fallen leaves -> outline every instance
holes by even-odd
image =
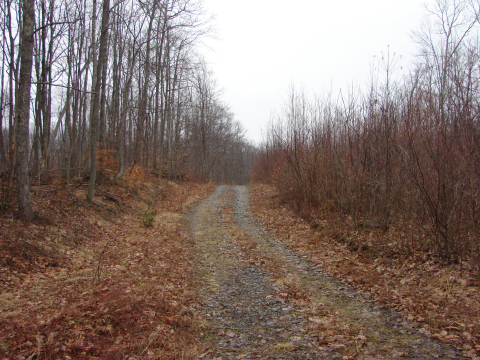
[[[391,228],[387,235],[377,229],[361,229],[349,227],[346,223],[330,214],[307,221],[301,219],[280,202],[273,187],[256,184],[250,186],[252,209],[263,226],[301,255],[306,257],[324,272],[330,274],[343,282],[371,295],[382,304],[397,310],[404,314],[406,320],[416,323],[422,332],[454,345],[472,359],[480,358],[480,298],[478,283],[473,274],[460,270],[460,265],[450,265],[442,263],[428,254],[420,251],[410,254],[402,252],[401,245],[405,236],[400,229]],[[333,343],[327,332],[323,333],[323,342]],[[311,317],[311,323],[320,326],[314,322],[321,318]]]
[[[281,343],[275,344],[273,348],[277,351],[284,352],[290,352],[296,350],[296,346],[292,343],[288,342],[284,343]]]
[[[42,219],[26,226],[5,216],[0,217],[0,227],[2,227],[0,265],[0,353],[6,359],[35,357],[89,359],[99,358],[120,359],[131,356],[138,358],[197,358],[203,349],[198,341],[198,333],[201,326],[194,310],[195,295],[192,291],[194,279],[191,274],[191,260],[188,254],[188,234],[183,222],[185,213],[190,205],[210,191],[211,187],[191,184],[178,185],[163,180],[139,188],[145,198],[132,196],[132,191],[121,187],[110,187],[103,190],[113,194],[122,194],[122,201],[108,204],[118,215],[91,207],[78,200],[83,198],[85,189],[80,187],[73,192],[50,191],[48,199],[41,196],[48,190],[37,189],[33,199]],[[143,228],[136,215],[149,200],[153,200],[158,213],[154,226],[148,229]],[[99,197],[94,200],[100,203],[106,200]]]

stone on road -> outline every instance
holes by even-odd
[[[326,275],[263,229],[249,211],[248,189],[244,186],[219,186],[213,194],[196,207],[190,218],[190,227],[203,306],[200,312],[205,321],[204,336],[213,348],[202,359],[423,359],[456,359],[461,358],[454,350],[420,333],[410,324],[404,322],[394,313],[377,306],[370,300],[349,287]]]

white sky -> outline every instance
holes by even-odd
[[[410,36],[411,31],[417,29],[425,12],[424,5],[426,0],[243,0],[204,0],[205,10],[216,15],[215,26],[217,31],[216,40],[206,40],[209,50],[204,51],[206,58],[215,74],[219,87],[223,89],[223,99],[246,129],[248,137],[256,142],[261,141],[261,131],[265,129],[272,112],[280,113],[289,85],[319,94],[332,89],[335,96],[340,88],[345,91],[348,87],[365,85],[368,81],[371,66],[374,62],[374,57],[386,53],[389,45],[391,54],[402,55],[399,65],[409,69],[417,48]]]

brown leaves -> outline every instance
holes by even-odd
[[[29,224],[26,230],[21,223],[1,218],[0,226],[6,223],[12,240],[25,239],[38,246],[40,256],[34,256],[36,247],[26,248],[28,257],[22,257],[22,253],[10,255],[12,266],[5,262],[0,263],[0,355],[20,358],[39,357],[52,358],[69,357],[77,359],[98,358],[119,359],[128,356],[158,358],[196,358],[201,350],[196,335],[200,325],[194,311],[194,297],[192,292],[191,262],[188,253],[188,235],[183,223],[183,210],[209,191],[209,187],[190,184],[174,185],[162,180],[154,184],[140,184],[155,196],[162,196],[163,200],[156,203],[158,213],[155,226],[147,230],[143,229],[135,214],[145,207],[145,203],[134,197],[128,198],[132,192],[126,188],[112,187],[103,190],[122,197],[122,204],[109,202],[108,206],[116,206],[117,217],[106,211],[99,211],[75,201],[71,194],[52,190],[48,195],[48,202],[42,197],[34,198],[42,213],[51,216],[47,222]],[[49,254],[61,255],[55,267],[50,266],[53,257]],[[85,189],[76,189],[73,197],[81,199]],[[96,270],[98,282],[91,284]],[[164,195],[158,188],[169,187]],[[105,200],[95,198],[100,203]]]
[[[408,255],[401,252],[401,242],[404,241],[401,229],[393,229],[387,234],[377,230],[351,229],[340,219],[332,218],[333,214],[310,215],[317,218],[304,221],[280,204],[274,188],[263,185],[252,185],[250,191],[253,211],[265,227],[302,255],[308,258],[325,272],[358,289],[369,293],[382,304],[401,311],[407,320],[413,322],[425,333],[452,344],[463,351],[465,356],[472,358],[480,358],[480,295],[474,277],[465,271],[461,272],[458,265],[445,265],[426,253],[419,252]],[[325,332],[321,341],[330,343],[332,339]],[[316,318],[312,317],[312,325]]]

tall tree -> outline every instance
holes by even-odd
[[[22,220],[29,221],[34,218],[30,194],[29,179],[28,153],[29,149],[29,124],[30,102],[32,67],[32,62],[34,40],[35,4],[35,0],[23,0],[23,24],[21,32],[21,40],[19,54],[21,63],[18,90],[15,107],[16,137],[16,158],[15,169],[17,177],[16,186],[19,216]]]
[[[107,45],[110,10],[110,4],[109,0],[104,0],[103,4],[100,42],[99,55],[96,74],[94,81],[94,86],[93,99],[90,120],[90,154],[91,160],[89,184],[86,200],[90,203],[92,203],[95,190],[95,186],[97,166],[97,146],[98,136],[100,97],[101,84],[103,77],[103,73],[107,59]]]

